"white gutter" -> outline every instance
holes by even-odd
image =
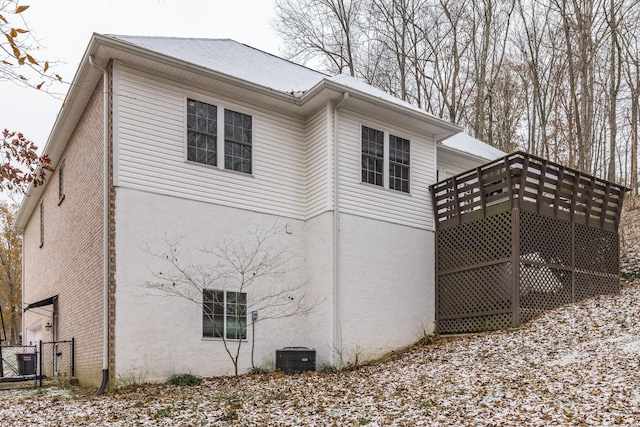
[[[339,235],[339,159],[338,155],[339,151],[339,141],[338,132],[339,120],[338,111],[349,98],[349,92],[344,92],[342,99],[334,108],[333,113],[334,124],[333,127],[333,159],[334,179],[333,186],[334,198],[333,221],[333,285],[332,289],[333,299],[333,336],[334,358],[335,356],[335,350],[342,349],[339,342],[340,336],[340,319],[338,307],[339,289],[338,283],[339,273],[338,263]]]
[[[103,147],[104,158],[103,167],[104,186],[103,191],[103,272],[103,376],[102,383],[97,394],[102,394],[105,390],[108,384],[109,354],[109,277],[109,150],[109,124],[108,120],[109,114],[109,74],[107,69],[96,64],[92,55],[88,55],[89,63],[94,67],[103,71],[103,87],[104,93],[103,98],[104,124]]]

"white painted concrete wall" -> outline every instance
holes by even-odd
[[[169,297],[144,285],[156,280],[152,272],[167,272],[168,263],[147,253],[147,248],[158,254],[167,249],[164,239],[180,239],[179,259],[197,264],[211,264],[211,259],[197,248],[212,247],[220,239],[250,240],[248,232],[258,226],[270,227],[276,220],[279,226],[291,226],[292,234],[281,233],[274,242],[291,254],[290,271],[267,284],[271,287],[304,284],[304,307],[313,308],[309,314],[275,320],[257,321],[254,358],[256,366],[275,368],[275,350],[287,346],[304,346],[317,349],[317,365],[351,363],[357,355],[361,361],[413,343],[425,333],[433,331],[434,308],[433,289],[433,232],[346,214],[341,214],[341,222],[337,303],[340,336],[333,340],[333,266],[331,230],[332,216],[329,212],[305,222],[121,188],[117,190],[116,231],[116,355],[117,377],[123,382],[135,377],[151,381],[162,381],[172,373],[190,372],[204,376],[233,374],[233,367],[220,340],[202,339],[202,316],[200,306],[179,297]],[[251,326],[247,341],[241,344],[240,372],[250,369]],[[260,311],[261,320],[268,314]],[[251,304],[252,291],[247,289]]]
[[[434,232],[347,214],[340,215],[339,258],[339,289],[338,298],[340,335],[338,341],[344,363],[353,363],[358,356],[359,361],[378,357],[392,350],[404,347],[417,341],[426,333],[432,333],[434,329],[435,311],[434,286]]]
[[[306,275],[309,285],[306,298],[316,307],[306,319],[306,324],[300,326],[306,329],[306,336],[310,337],[313,346],[316,350],[317,364],[320,368],[323,364],[336,364],[334,358],[335,354],[333,346],[333,310],[334,306],[333,297],[333,241],[332,234],[333,212],[327,212],[311,219],[306,222],[306,248],[305,253]]]
[[[306,285],[307,278],[304,267],[305,253],[305,222],[179,198],[163,196],[119,187],[116,194],[116,357],[117,377],[122,381],[137,376],[149,381],[162,381],[172,373],[190,372],[204,376],[233,374],[233,366],[220,340],[202,338],[202,307],[180,297],[166,297],[162,292],[145,287],[145,282],[154,281],[153,272],[167,271],[168,265],[163,259],[149,255],[146,248],[158,254],[167,249],[164,239],[180,239],[178,259],[186,263],[212,264],[211,256],[199,251],[203,247],[212,247],[223,238],[238,241],[251,241],[250,231],[258,227],[269,227],[277,221],[278,226],[291,225],[292,234],[281,233],[271,242],[278,248],[285,248],[291,255],[290,270],[263,285],[270,287]],[[274,368],[276,349],[286,346],[315,346],[318,338],[310,335],[304,315],[276,320],[265,320],[256,324],[255,365]],[[241,373],[250,369],[251,326],[249,327],[248,340],[242,343],[240,363]],[[258,292],[256,287],[247,289],[249,304]],[[260,311],[260,319],[264,319],[268,312]]]

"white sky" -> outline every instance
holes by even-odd
[[[71,81],[90,39],[92,33],[134,35],[213,38],[229,38],[279,56],[281,44],[270,23],[275,18],[273,0],[22,0],[19,4],[31,6],[23,15],[32,31],[39,39],[43,48],[37,55],[37,59],[59,62],[54,71],[59,74],[67,81]],[[0,81],[0,130],[5,129],[19,131],[43,149],[62,103],[63,96],[54,97],[39,91],[18,86],[10,82]],[[66,93],[67,85],[58,84],[51,89],[60,93]]]

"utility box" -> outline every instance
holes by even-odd
[[[16,356],[18,364],[18,369],[19,375],[32,375],[36,373],[36,353],[16,353]]]
[[[285,373],[299,373],[307,371],[315,371],[316,367],[316,350],[305,347],[284,347],[286,348],[276,350],[276,369],[277,369]]]

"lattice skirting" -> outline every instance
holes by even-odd
[[[437,325],[439,333],[452,333],[473,332],[518,326],[546,311],[568,303],[597,295],[618,292],[620,288],[618,268],[618,237],[616,233],[526,211],[516,212],[517,222],[513,223],[514,213],[507,211],[439,231],[437,239],[438,265],[436,300]]]

